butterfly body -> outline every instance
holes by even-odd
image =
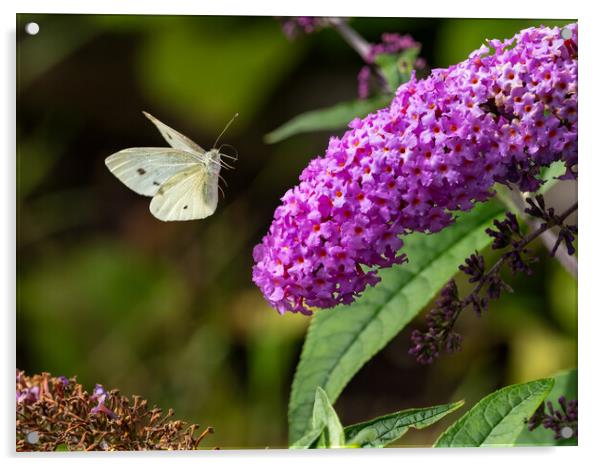
[[[182,221],[206,218],[215,212],[218,201],[219,177],[220,169],[224,165],[220,151],[216,148],[206,151],[191,140],[158,120],[148,113],[144,113],[155,125],[171,147],[146,147],[125,149],[109,156],[105,162],[109,170],[128,187],[139,194],[151,197],[150,212],[161,221]]]

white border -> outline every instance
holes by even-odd
[[[268,453],[256,450],[207,452],[196,454],[127,454],[111,455],[111,461],[116,464],[139,462],[158,464],[168,459],[191,463],[226,463],[277,464],[338,463],[365,465],[367,460],[376,461],[380,464],[397,464],[401,461],[425,464],[435,463],[494,466],[537,461],[548,464],[589,463],[588,459],[595,454],[599,439],[602,397],[598,394],[602,385],[599,356],[602,326],[602,310],[596,293],[600,276],[595,264],[602,264],[599,245],[595,240],[601,217],[597,204],[602,197],[598,188],[602,183],[595,178],[602,173],[602,152],[598,135],[602,134],[600,124],[600,84],[602,73],[600,62],[600,17],[592,6],[596,2],[503,0],[496,2],[443,1],[437,0],[415,2],[401,0],[374,2],[307,0],[293,4],[280,1],[255,0],[251,1],[157,0],[134,1],[104,0],[71,1],[63,0],[43,1],[24,0],[17,2],[0,2],[3,33],[1,86],[2,98],[0,137],[4,150],[2,156],[2,219],[0,259],[2,271],[0,296],[5,300],[1,311],[4,316],[1,370],[3,377],[1,392],[3,422],[0,428],[4,454],[9,456],[14,449],[14,434],[12,420],[12,404],[14,400],[14,386],[15,232],[15,12],[61,13],[184,14],[266,15],[390,16],[579,18],[580,88],[580,150],[581,156],[579,189],[580,209],[580,250],[587,252],[581,255],[579,293],[580,312],[579,327],[580,408],[579,433],[579,448],[529,448],[477,450],[441,450],[411,449],[370,452],[363,451],[301,452],[272,451]],[[69,458],[78,461],[106,462],[107,456],[101,454],[77,455],[55,454],[51,456],[30,455],[20,458],[26,464],[38,458],[46,462],[64,461]],[[9,461],[15,461],[14,453]]]

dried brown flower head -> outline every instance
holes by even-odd
[[[53,377],[46,373],[27,377],[22,371],[17,370],[16,385],[16,451],[98,450],[188,450],[197,449],[202,439],[214,430],[209,427],[195,437],[198,425],[171,419],[174,413],[171,409],[165,414],[155,406],[149,410],[147,401],[136,395],[131,399],[120,395],[118,390],[105,391],[101,385],[97,385],[91,395],[73,378]]]

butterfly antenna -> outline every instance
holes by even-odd
[[[213,146],[214,149],[216,147],[219,140],[232,123],[239,115],[237,112],[228,123],[217,138]]]
[[[219,150],[221,156],[228,158],[234,161],[237,161],[238,159],[238,152],[235,147],[229,144],[221,144]],[[221,150],[224,147],[228,147],[235,151],[235,156],[230,156],[232,155],[222,153]]]
[[[222,167],[229,169],[234,169],[235,167],[224,161],[222,158],[225,155],[220,152],[219,154],[220,156],[219,164],[220,163]]]
[[[207,162],[215,164],[225,169],[235,169],[233,168],[235,167],[231,166],[222,160],[218,161],[220,162],[214,160],[208,159]]]

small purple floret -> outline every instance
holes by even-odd
[[[62,375],[57,377],[58,381],[63,385],[63,388],[67,387],[69,384],[69,380],[66,376],[62,376]]]
[[[89,399],[94,400],[99,404],[90,410],[91,413],[96,414],[102,413],[106,415],[112,419],[116,419],[118,416],[104,404],[108,399],[110,395],[104,388],[101,384],[96,384],[93,393]]]
[[[31,387],[21,390],[16,390],[16,403],[22,403],[29,404],[34,403],[39,400],[40,396],[40,387],[36,386]]]

